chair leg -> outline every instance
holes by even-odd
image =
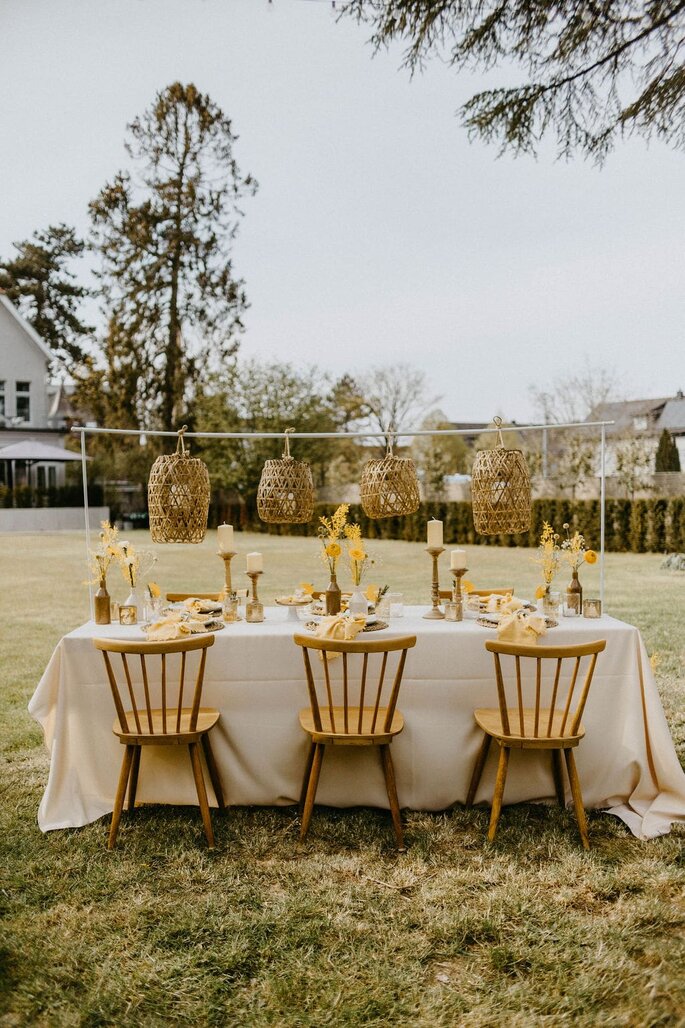
[[[579,831],[583,846],[586,850],[590,849],[586,817],[583,802],[581,788],[572,748],[567,748],[564,752],[574,805]]]
[[[310,742],[302,784],[299,802],[299,812],[301,817],[303,812],[306,798],[308,784],[315,752],[315,744]]]
[[[564,810],[566,805],[562,763],[561,750],[552,750],[552,769],[556,794],[559,805]]]
[[[493,738],[484,732],[482,743],[474,767],[465,804],[467,808],[472,806],[478,786],[480,782],[489,751],[492,739]]]
[[[494,841],[501,811],[504,791],[507,774],[509,758],[509,749],[502,745],[500,751],[497,775],[493,799],[490,823],[487,837],[490,842]]]
[[[215,843],[213,830],[199,752],[197,743],[189,743],[189,750],[192,768],[206,837],[209,849],[214,849]]]
[[[108,841],[108,850],[114,849],[118,832],[119,824],[127,787],[133,757],[134,745],[126,745],[125,751],[123,756],[119,779],[112,816]]]
[[[218,770],[211,746],[208,734],[206,734],[201,737],[202,746],[212,786],[216,797],[219,810],[225,809],[225,804],[220,776]]]
[[[129,786],[128,801],[128,810],[133,811],[135,807],[138,780],[140,763],[142,750],[142,746],[138,745],[134,747]]]
[[[385,781],[386,789],[390,805],[390,809],[396,837],[398,851],[404,853],[405,849],[403,832],[393,763],[389,744],[379,746]]]
[[[324,744],[318,743],[315,746],[302,817],[300,835],[301,842],[305,839],[309,826],[312,814],[325,748]]]

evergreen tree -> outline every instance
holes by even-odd
[[[655,472],[679,472],[681,468],[679,453],[676,442],[670,434],[665,428],[660,437],[655,459]]]
[[[69,368],[85,360],[83,345],[94,329],[82,322],[79,311],[82,303],[92,292],[84,286],[77,284],[71,265],[84,254],[85,243],[78,238],[73,228],[62,224],[34,232],[33,238],[12,244],[17,253],[14,258],[0,259],[0,286],[41,338]]]
[[[135,164],[135,174],[121,170],[90,205],[95,245],[101,259],[99,274],[109,326],[103,384],[110,393],[122,368],[129,372],[135,366],[136,393],[128,398],[128,406],[144,426],[175,429],[186,414],[195,388],[207,373],[235,354],[247,302],[242,282],[234,276],[231,251],[241,217],[240,198],[255,193],[256,183],[250,175],[242,176],[232,152],[236,139],[229,120],[220,108],[194,86],[176,82],[158,93],[151,107],[128,126],[127,152]]]
[[[349,0],[342,11],[372,26],[372,41],[378,49],[399,41],[407,44],[403,62],[414,72],[434,53],[459,70],[489,70],[499,64],[522,69],[524,81],[521,85],[489,89],[472,96],[460,110],[470,135],[498,142],[502,151],[534,153],[545,134],[555,134],[560,155],[570,156],[575,150],[602,160],[618,138],[633,133],[647,138],[656,135],[677,148],[685,147],[685,71],[682,58],[685,12],[684,0],[576,0],[572,3],[536,0]]]

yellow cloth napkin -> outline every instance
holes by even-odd
[[[150,624],[145,630],[148,641],[169,641],[186,637],[193,634],[197,634],[206,632],[204,621],[194,618],[183,618],[179,613],[172,613],[161,619]]]
[[[525,645],[533,645],[537,644],[539,636],[544,635],[546,631],[545,618],[536,616],[530,616],[522,609],[518,609],[512,612],[503,613],[497,627],[499,641]]]
[[[322,618],[314,633],[317,638],[335,641],[351,641],[362,631],[366,623],[364,617],[356,618],[345,617],[340,615],[333,615]],[[330,661],[340,655],[334,652],[327,652],[326,656]],[[324,651],[319,651],[322,660]]]
[[[501,604],[500,610],[504,614],[508,614],[516,612],[524,607],[524,603],[525,602],[514,596],[512,596]]]

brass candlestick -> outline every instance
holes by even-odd
[[[231,568],[231,559],[237,555],[236,551],[218,551],[218,555],[223,559],[224,563],[225,584],[224,589],[224,620],[229,623],[232,623],[243,619],[238,613],[238,598],[232,587]]]
[[[438,559],[441,553],[444,552],[444,547],[427,547],[426,550],[432,558],[432,608],[422,616],[427,619],[444,619],[445,615],[439,604],[440,597],[439,592]]]
[[[258,571],[248,571],[247,574],[252,583],[252,599],[247,601],[246,606],[246,621],[250,623],[258,623],[264,621],[264,609],[263,604],[258,600],[257,585],[258,577],[264,572]]]
[[[461,579],[468,569],[465,568],[461,569],[450,569],[454,579],[452,591],[452,599],[446,606],[446,619],[455,622],[459,622],[463,620],[463,604],[461,586]]]

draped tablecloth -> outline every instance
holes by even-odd
[[[586,735],[575,752],[586,808],[603,808],[623,819],[635,836],[649,838],[667,833],[673,821],[685,820],[685,783],[641,636],[636,628],[605,615],[599,620],[563,619],[541,639],[540,645],[569,645],[605,637],[608,647],[599,657],[584,717]],[[218,632],[207,656],[203,705],[219,708],[222,717],[210,736],[229,805],[291,805],[298,800],[308,741],[298,722],[298,710],[308,705],[301,650],[292,641],[294,625],[281,608],[267,608],[263,624],[237,622]],[[407,725],[392,747],[401,807],[419,810],[441,810],[465,798],[481,736],[473,719],[474,707],[497,707],[492,658],[483,644],[496,633],[468,620],[456,624],[422,619],[423,608],[405,608],[405,617],[393,620],[384,634],[417,634],[417,646],[409,651],[399,703]],[[101,654],[91,645],[94,636],[143,639],[140,627],[100,626],[90,622],[65,636],[59,643],[28,707],[31,714],[41,724],[50,757],[48,781],[37,818],[42,831],[86,825],[112,810],[123,748],[112,733],[114,708]],[[342,752],[331,746],[324,762],[316,802],[334,806],[366,805],[388,808],[379,756],[369,747]],[[145,747],[137,795],[140,802],[196,803],[196,794],[185,747]],[[504,803],[553,800],[555,794],[548,753],[512,751]],[[491,802],[497,756],[491,751],[475,802]]]

